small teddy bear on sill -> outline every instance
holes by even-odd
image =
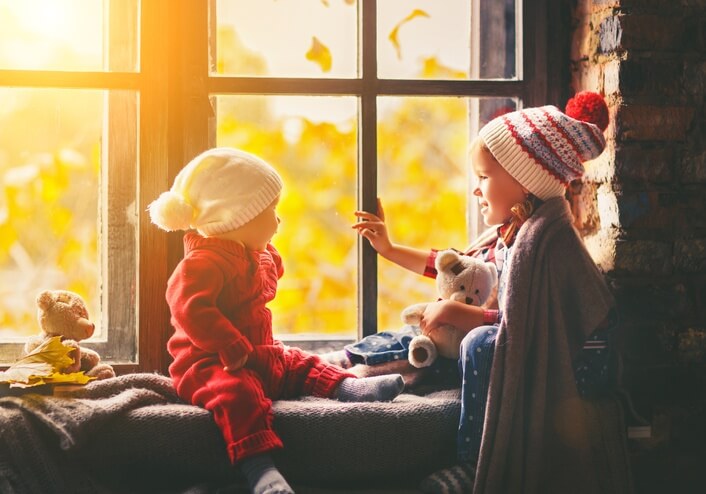
[[[438,252],[435,262],[437,273],[436,284],[439,297],[467,304],[480,306],[487,300],[498,280],[497,267],[491,262],[485,262],[477,258],[461,254],[453,249]],[[422,334],[414,337],[410,342],[408,357],[409,362],[417,368],[428,367],[435,361],[438,355],[453,359],[458,359],[460,343],[466,334],[451,326],[443,326],[427,335]],[[407,307],[401,312],[402,319],[405,324],[418,325],[428,303],[419,303]]]
[[[82,371],[88,376],[98,379],[104,379],[116,376],[113,366],[101,362],[101,357],[96,351],[79,345],[79,341],[92,337],[96,326],[89,319],[88,311],[85,303],[81,296],[73,292],[64,290],[45,290],[38,294],[36,301],[38,309],[37,315],[41,333],[30,337],[25,344],[24,349],[25,353],[31,352],[49,338],[60,336],[63,344],[74,349],[70,355],[74,360],[73,364],[60,370],[65,373],[70,373]]]

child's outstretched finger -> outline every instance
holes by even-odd
[[[381,218],[371,213],[364,211],[356,211],[355,210],[354,215],[363,221],[381,221]]]

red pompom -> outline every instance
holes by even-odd
[[[607,128],[609,120],[609,115],[607,106],[602,96],[594,92],[586,91],[578,93],[566,103],[565,113],[569,116],[578,120],[594,124],[603,131]]]

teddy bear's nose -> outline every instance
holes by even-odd
[[[465,299],[466,304],[471,305],[473,304],[473,299],[470,297],[466,297],[466,301]]]

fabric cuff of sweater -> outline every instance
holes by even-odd
[[[436,258],[438,253],[438,249],[431,249],[429,254],[427,258],[423,274],[426,277],[432,278],[436,278],[437,274],[435,263]]]
[[[499,310],[489,309],[483,310],[483,324],[496,324],[500,322],[501,318],[501,314]]]
[[[241,359],[243,357],[253,351],[253,347],[248,340],[244,338],[240,338],[233,344],[225,348],[219,352],[219,357],[223,365],[226,366]]]

